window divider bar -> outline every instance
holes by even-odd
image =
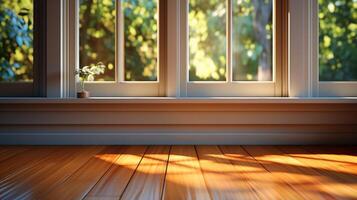
[[[289,2],[286,0],[273,0],[274,11],[273,18],[274,27],[273,31],[274,43],[273,49],[274,55],[273,61],[274,71],[273,76],[276,83],[276,92],[275,96],[288,96],[289,70],[288,55],[289,47],[289,38],[288,40],[289,34],[289,19],[288,7]]]
[[[167,50],[166,71],[166,96],[171,97],[180,97],[180,78],[181,74],[180,71],[181,67],[180,63],[182,63],[180,57],[180,52],[181,48],[180,43],[181,39],[180,17],[180,6],[181,0],[167,0],[167,31],[166,29],[167,36],[167,42],[166,46]]]
[[[47,1],[43,0],[34,0],[34,6],[33,4],[34,12],[34,50],[33,85],[33,90],[32,92],[34,96],[42,97],[46,97],[46,84],[47,80],[46,77],[46,73],[47,43]]]
[[[232,64],[232,23],[233,12],[232,7],[232,0],[227,0],[227,5],[226,24],[226,32],[227,37],[226,52],[227,59],[226,66],[226,75],[227,81],[228,83],[232,83],[233,79]]]
[[[279,96],[288,97],[289,95],[289,45],[289,0],[286,0],[282,2],[281,19],[282,17],[282,34],[283,32],[282,39],[282,43],[281,66],[281,84],[281,95]]]
[[[158,67],[157,80],[159,81],[158,96],[166,96],[166,92],[167,68],[166,70],[167,64],[167,12],[167,0],[157,0],[158,2],[158,9],[157,11],[159,16],[158,21],[158,39],[157,43],[158,51],[158,61],[157,63]]]
[[[319,86],[319,20],[318,15],[319,11],[318,0],[314,0],[310,2],[310,24],[309,26],[310,32],[309,32],[311,40],[310,49],[311,53],[310,66],[310,77],[312,84],[312,96],[317,97],[320,95],[319,92],[320,91]]]
[[[181,0],[180,3],[180,33],[180,55],[181,53],[180,58],[181,62],[179,67],[180,67],[180,97],[186,97],[188,92],[187,91],[188,84],[189,80],[189,72],[188,74],[189,68],[189,48],[188,44],[189,40],[189,25],[188,20],[189,4],[189,0]]]
[[[116,0],[116,13],[115,34],[115,51],[117,52],[115,58],[115,81],[118,83],[122,82],[125,80],[124,75],[125,77],[124,70],[125,72],[124,66],[125,68],[124,58],[125,60],[124,51],[124,17],[122,7],[122,0],[118,0],[117,2]]]

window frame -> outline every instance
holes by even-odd
[[[210,81],[204,81],[192,82],[188,81],[189,57],[188,40],[189,42],[188,21],[189,0],[181,0],[179,5],[180,9],[180,37],[181,45],[179,46],[180,50],[180,58],[181,62],[180,75],[180,97],[223,97],[236,96],[240,97],[259,96],[287,96],[287,87],[283,87],[284,83],[287,83],[287,79],[285,78],[288,66],[287,61],[288,46],[287,45],[287,29],[288,15],[287,2],[282,0],[273,0],[273,24],[274,28],[273,33],[273,77],[272,81],[233,81],[231,69],[233,68],[232,63],[231,49],[232,33],[232,0],[226,0],[227,10],[229,14],[226,18],[227,20],[227,54],[227,81],[218,82]]]
[[[318,79],[318,9],[317,0],[309,1],[289,0],[291,1],[277,0],[276,4],[275,31],[276,37],[281,39],[275,39],[275,53],[280,55],[276,61],[274,86],[265,83],[241,82],[240,87],[223,86],[219,83],[212,83],[192,84],[187,82],[186,69],[188,65],[187,58],[187,44],[182,41],[187,41],[187,35],[182,33],[187,25],[187,21],[182,16],[187,10],[188,0],[166,0],[166,17],[160,16],[160,20],[165,20],[166,27],[165,32],[167,33],[159,36],[164,37],[167,43],[163,46],[167,49],[163,52],[165,58],[160,65],[160,79],[165,79],[164,83],[160,85],[158,95],[142,94],[149,90],[141,87],[141,90],[135,90],[135,84],[128,83],[126,87],[120,88],[120,92],[117,93],[105,84],[98,84],[89,89],[95,97],[97,90],[106,93],[103,95],[97,95],[110,97],[119,96],[152,96],[183,97],[212,97],[245,96],[306,97],[325,97],[332,96],[336,97],[351,96],[357,96],[357,83],[353,82],[319,82]],[[70,96],[75,96],[74,82],[69,84]],[[131,88],[129,92],[136,91],[133,93],[127,94],[126,88]],[[79,66],[74,61],[72,66]],[[75,51],[76,57],[78,56],[78,51]],[[231,93],[233,90],[238,92]]]
[[[34,14],[33,19],[34,26],[33,31],[33,55],[34,59],[33,66],[33,81],[29,82],[24,82],[20,81],[16,82],[0,82],[0,97],[42,97],[46,96],[46,72],[47,38],[47,22],[46,18],[47,14],[47,4],[45,0],[33,0],[33,10]]]
[[[187,82],[186,71],[188,63],[186,53],[187,43],[186,32],[188,24],[186,20],[187,16],[188,0],[179,1],[177,0],[159,0],[159,36],[161,44],[159,46],[159,82],[150,83],[146,82],[86,82],[86,88],[90,91],[92,96],[104,97],[137,96],[169,96],[182,97],[237,96],[287,96],[287,87],[282,86],[287,80],[284,75],[287,70],[287,38],[287,4],[282,0],[276,0],[274,11],[275,32],[274,37],[281,37],[281,39],[274,39],[275,46],[274,50],[276,54],[279,54],[279,59],[274,59],[275,65],[274,69],[275,73],[273,81],[262,82],[258,81],[233,81],[238,84],[206,83]],[[75,48],[72,43],[71,49],[75,49],[76,55],[70,63],[78,67],[79,55],[79,34],[78,36],[79,18],[78,8],[79,0],[69,3],[76,8],[70,11],[76,20],[72,27],[76,31],[75,38]],[[78,88],[78,78],[76,78],[76,88]],[[225,1],[232,3],[232,0]],[[72,88],[71,96],[74,93]]]
[[[313,55],[313,61],[316,66],[314,68],[312,73],[314,77],[315,86],[315,96],[326,97],[332,96],[336,97],[351,96],[357,96],[357,81],[320,81],[319,78],[319,20],[318,16],[319,10],[318,0],[316,0],[311,3],[312,10],[311,8],[312,22],[312,35],[313,33],[312,46],[311,44],[314,53],[315,51],[315,55]]]
[[[353,97],[357,96],[357,81],[319,81],[319,22],[318,13],[319,11],[318,0],[307,1],[291,0],[290,1],[289,11],[290,15],[289,35],[290,39],[289,82],[289,96],[294,97]]]
[[[116,28],[115,39],[116,43],[115,68],[115,81],[101,81],[85,82],[85,89],[91,92],[91,96],[102,97],[109,97],[113,96],[120,97],[129,97],[142,96],[144,97],[165,96],[166,70],[166,55],[167,21],[167,0],[158,0],[158,54],[158,81],[125,81],[123,75],[124,70],[123,67],[122,58],[124,57],[122,49],[122,32],[120,29],[123,25],[120,19],[121,12],[121,5],[116,0]],[[75,34],[69,34],[68,38],[72,38],[73,43],[68,46],[70,48],[75,50],[75,55],[69,63],[73,64],[77,67],[70,71],[73,71],[79,68],[79,4],[79,0],[69,1],[70,6],[69,11],[70,9],[69,15],[74,17],[75,23],[69,27],[70,31],[75,32]],[[75,87],[74,91],[79,87],[79,78],[74,75],[75,83]],[[72,89],[71,94],[75,93]],[[73,88],[73,84],[71,84]]]
[[[43,0],[34,0],[34,7],[34,36],[42,39],[34,42],[35,50],[34,79],[33,83],[0,83],[0,97],[50,97],[54,98],[75,97],[77,81],[73,72],[78,63],[78,47],[77,40],[79,36],[77,31],[78,26],[77,19],[78,1],[64,0],[56,0],[49,5]],[[281,23],[281,25],[277,25],[282,31],[275,30],[275,34],[281,34],[281,44],[276,46],[276,52],[281,51],[281,59],[276,60],[277,64],[283,67],[276,67],[276,78],[277,83],[275,88],[276,94],[267,96],[312,97],[349,97],[357,96],[357,82],[349,81],[318,82],[318,23],[318,5],[317,0],[309,1],[291,0],[287,1],[279,0],[281,4],[276,4],[281,10],[282,17],[276,17],[276,24]],[[160,16],[160,20],[165,22],[164,37],[165,43],[159,53],[164,55],[165,61],[161,57],[160,80],[164,80],[159,89],[154,91],[155,95],[140,93],[147,91],[146,88],[137,89],[134,85],[127,84],[128,91],[137,91],[130,94],[116,93],[103,84],[90,89],[92,96],[105,96],[110,97],[119,96],[162,96],[179,98],[186,97],[193,93],[192,97],[203,96],[201,97],[235,96],[226,94],[216,95],[195,95],[194,90],[188,91],[186,82],[182,81],[180,77],[184,76],[186,72],[182,70],[182,66],[187,65],[182,59],[182,50],[186,44],[182,42],[181,31],[186,22],[182,18],[183,0],[160,0],[166,3],[165,14]],[[248,91],[248,93],[236,96],[262,96],[265,91],[259,91],[255,89],[253,84],[245,84],[241,92]],[[221,91],[219,87],[213,86],[213,90]],[[106,89],[103,95],[96,95],[97,92],[101,92]],[[225,87],[228,91],[236,88]],[[257,93],[249,93],[250,91],[258,91]],[[200,90],[199,85],[196,90]]]

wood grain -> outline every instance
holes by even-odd
[[[8,146],[6,147],[2,147],[0,150],[0,162],[4,161],[23,152],[28,149],[25,147],[14,147]]]
[[[20,175],[15,176],[11,179],[9,179],[9,182],[17,182],[17,188],[13,189],[16,190],[21,191],[21,193],[14,192],[7,195],[8,199],[39,199],[42,195],[47,193],[55,187],[63,183],[67,179],[86,162],[94,155],[104,148],[102,147],[78,147],[76,148],[70,148],[58,154],[51,154],[51,159],[45,159],[37,166],[25,171],[25,172]]]
[[[301,165],[298,161],[289,156],[286,155],[274,147],[266,146],[262,147],[258,146],[247,146],[249,147],[244,147],[248,152],[276,177],[287,184],[294,188],[302,196],[306,199],[337,199],[332,194],[326,191],[326,187],[321,183],[325,182],[324,178],[320,174],[313,170],[305,167],[300,167]]]
[[[131,199],[140,200],[148,200],[146,199],[154,200],[158,200],[162,198],[162,193],[166,172],[166,168],[169,155],[170,147],[168,146],[150,146],[139,165],[135,173],[130,182],[125,190],[121,199],[128,200],[133,200]]]
[[[85,199],[119,199],[130,180],[141,160],[147,148],[146,146],[132,146],[127,148],[115,162],[109,170],[101,179],[90,192]]]
[[[29,150],[19,154],[4,161],[7,161],[5,162],[1,162],[0,165],[0,180],[4,179],[7,176],[13,173],[18,173],[29,168],[30,168],[35,165],[40,161],[50,155],[50,153],[54,151],[59,149],[61,147],[34,147]]]
[[[347,199],[357,200],[357,158],[356,147],[284,146],[168,146],[53,146],[0,146],[0,200],[25,199],[69,199],[106,200],[123,199],[164,200],[197,199],[282,199],[286,200],[315,199]]]
[[[357,169],[354,167],[347,167],[341,166],[341,162],[332,161],[327,157],[328,153],[320,154],[310,153],[299,147],[279,147],[283,152],[300,162],[300,168],[312,169],[320,175],[317,177],[322,177],[320,184],[325,191],[333,196],[337,199],[341,198],[348,199],[357,199],[357,176],[352,171]],[[336,155],[331,155],[331,159],[336,159]],[[344,160],[349,160],[348,158]],[[305,173],[303,174],[310,175]],[[333,185],[333,187],[330,186]]]
[[[245,151],[242,147],[238,146],[220,146],[223,153],[231,162],[239,173],[243,174],[247,183],[251,185],[257,193],[261,199],[302,199],[302,196],[300,195],[287,184],[281,182],[281,180],[274,176],[268,171],[258,162]]]
[[[18,196],[23,194],[29,189],[31,193],[31,184],[35,183],[46,177],[40,175],[42,171],[48,171],[54,165],[56,161],[63,159],[70,156],[74,152],[71,152],[69,148],[64,147],[53,152],[43,159],[37,162],[36,164],[17,173],[12,173],[0,180],[0,193],[2,199],[14,199]]]
[[[114,162],[120,155],[124,148],[120,147],[109,146],[104,149],[94,156],[64,182],[60,185],[56,187],[48,193],[40,197],[40,199],[47,199],[51,200],[55,199],[59,200],[64,199],[62,200],[81,199],[85,197],[85,196],[100,179],[104,175]]]
[[[163,199],[168,200],[179,200],[186,199],[184,200],[207,199],[211,199],[204,180],[196,153],[194,146],[173,146],[171,150],[170,155],[167,171]]]
[[[225,157],[217,146],[196,146],[197,153],[206,184],[212,199],[260,199],[252,187],[248,184],[244,176],[230,163],[229,159]]]

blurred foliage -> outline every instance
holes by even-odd
[[[233,44],[234,80],[271,80],[272,68],[272,0],[234,0],[233,5]],[[190,59],[189,76],[190,81],[226,81],[226,1],[218,0],[189,0],[189,55]],[[124,36],[124,60],[120,56],[117,61],[119,65],[124,65],[124,77],[126,81],[157,81],[157,61],[158,49],[157,45],[158,27],[157,0],[121,0],[122,14],[119,20],[124,20],[123,26]],[[81,0],[80,9],[80,66],[86,66],[101,60],[108,68],[105,74],[95,79],[110,81],[115,79],[115,20],[116,16],[115,7],[115,0]]]
[[[233,80],[271,80],[272,74],[272,0],[233,0],[233,13],[232,24],[233,22],[232,40]],[[189,76],[190,81],[226,81],[226,36],[227,38],[226,29],[226,1],[218,0],[189,0],[189,29],[190,67]]]
[[[233,73],[233,80],[238,81],[272,81],[272,29],[273,31],[272,22],[272,0],[235,0],[233,4],[233,39],[232,43]]]
[[[3,82],[26,81],[32,81],[33,75],[33,0],[0,0],[0,72],[0,81]]]
[[[233,80],[272,80],[272,0],[233,0],[233,7],[232,57],[233,65]],[[357,81],[357,0],[318,0],[319,4],[320,33],[319,37],[320,65],[320,81]],[[189,76],[191,81],[203,80],[212,81],[226,81],[226,2],[221,0],[189,0],[189,51],[190,61]],[[122,15],[124,34],[124,60],[117,60],[125,65],[124,79],[128,81],[157,81],[158,35],[158,23],[157,0],[122,0]],[[0,81],[31,81],[33,74],[33,0],[0,0]],[[104,74],[97,76],[95,80],[113,81],[115,77],[115,52],[116,0],[80,0],[80,66],[84,66],[101,61],[107,66]]]
[[[157,0],[121,0],[122,13],[118,20],[123,20],[124,32],[123,39],[123,47],[118,47],[120,52],[124,47],[124,56],[118,59],[118,65],[124,64],[125,81],[153,81],[157,80],[157,34],[158,30],[157,23],[158,16],[157,11]],[[98,61],[102,62],[108,67],[103,75],[96,76],[95,80],[100,81],[115,81],[115,48],[116,41],[115,37],[116,17],[116,0],[80,0],[80,66],[89,65]]]
[[[221,0],[189,0],[189,16],[188,14],[189,25],[189,81],[226,81],[226,2]]]
[[[103,62],[107,67],[104,74],[96,76],[95,79],[97,81],[115,81],[115,25],[116,13],[115,4],[116,0],[80,0],[80,11],[79,15],[80,27],[80,54],[79,58],[81,67],[88,66],[99,61]]]
[[[357,81],[357,0],[318,0],[319,4],[319,17],[320,21],[319,26],[319,58],[320,68],[319,66],[320,81]]]
[[[157,66],[158,50],[157,46],[158,32],[158,0],[123,0],[122,7],[123,5],[124,21],[124,39],[125,47],[124,51],[125,57],[125,81],[157,81]]]

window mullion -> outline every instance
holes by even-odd
[[[157,76],[159,83],[159,90],[158,92],[159,96],[166,96],[166,89],[167,71],[166,66],[167,68],[167,0],[158,0],[158,11],[157,9],[158,15],[158,38],[157,42],[158,52],[158,61],[157,63],[158,67],[158,71]]]
[[[228,83],[232,82],[233,79],[232,74],[233,74],[232,71],[232,0],[227,0],[227,8],[226,23],[227,28],[226,29],[227,41],[226,56],[227,54],[226,73],[227,81]]]
[[[116,22],[115,27],[116,31],[115,36],[116,46],[115,55],[116,53],[115,60],[115,66],[116,70],[115,77],[115,81],[120,83],[124,81],[124,52],[124,18],[122,6],[122,2],[123,1],[120,0],[116,1]]]

